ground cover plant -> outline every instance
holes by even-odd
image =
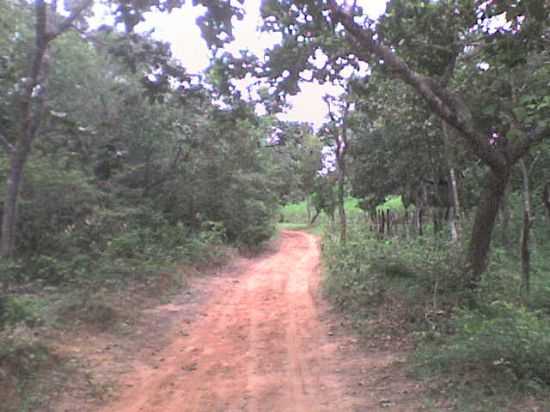
[[[186,269],[224,262],[229,250],[256,251],[275,233],[277,223],[293,228],[307,226],[323,234],[323,252],[327,274],[326,289],[336,305],[353,314],[359,329],[375,334],[383,326],[414,343],[416,372],[434,388],[433,407],[473,410],[544,408],[549,388],[548,366],[550,181],[549,6],[546,0],[482,1],[390,0],[375,22],[358,2],[268,0],[260,3],[261,29],[277,39],[258,55],[245,50],[238,53],[224,48],[235,38],[233,23],[241,19],[246,7],[239,2],[193,1],[204,13],[196,22],[213,58],[204,73],[192,74],[173,56],[170,45],[138,27],[150,11],[169,12],[188,3],[181,0],[110,1],[107,23],[98,27],[87,19],[95,12],[91,0],[69,2],[0,0],[0,206],[0,394],[9,410],[37,409],[41,398],[32,391],[44,382],[42,373],[57,359],[42,335],[82,323],[98,330],[125,327],[125,314],[115,300],[136,290],[159,298],[184,285]],[[323,125],[279,120],[276,114],[288,107],[286,98],[299,93],[304,81],[335,85],[342,92],[323,97],[327,115]],[[245,92],[238,80],[254,81]]]
[[[528,301],[522,300],[521,291],[520,257],[499,247],[493,257],[484,283],[473,293],[467,289],[462,274],[464,246],[438,237],[428,236],[407,239],[397,236],[381,238],[377,232],[370,229],[364,218],[351,223],[347,242],[342,245],[328,227],[323,239],[323,252],[326,277],[325,290],[336,306],[350,315],[358,331],[366,335],[366,339],[389,335],[395,336],[396,341],[404,337],[415,344],[409,359],[409,373],[426,384],[426,406],[435,410],[447,408],[454,410],[523,410],[528,407],[548,407],[548,373],[550,334],[550,319],[546,301],[540,296],[548,296],[549,280],[547,274],[548,247],[545,242],[540,243],[533,258],[531,294]],[[540,231],[541,239],[547,235]]]
[[[0,209],[3,217],[0,253],[0,392],[5,411],[40,410],[48,398],[47,369],[57,364],[52,373],[60,379],[71,372],[50,348],[70,330],[79,328],[122,333],[133,316],[129,309],[159,303],[186,284],[187,277],[203,268],[223,264],[237,250],[257,249],[273,235],[281,166],[273,153],[263,150],[273,119],[260,119],[249,104],[237,98],[221,107],[214,104],[216,89],[199,84],[189,90],[168,85],[189,80],[182,66],[173,58],[169,47],[151,36],[111,29],[90,30],[85,21],[91,2],[67,5],[74,13],[67,16],[59,14],[55,3],[0,1],[0,143],[0,181],[7,187],[0,196]],[[139,50],[148,51],[135,60]]]

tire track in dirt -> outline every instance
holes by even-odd
[[[131,372],[124,377],[119,387],[123,388],[117,400],[102,408],[100,412],[230,412],[239,411],[262,412],[317,412],[378,410],[367,407],[365,397],[350,389],[350,383],[341,372],[342,367],[354,367],[359,364],[355,358],[342,359],[341,343],[329,336],[328,325],[320,320],[316,298],[319,285],[319,249],[316,237],[302,232],[284,231],[281,235],[279,250],[275,253],[243,261],[239,266],[239,275],[233,279],[231,287],[212,291],[211,297],[201,310],[202,316],[192,323],[184,335],[175,333],[169,344],[158,354],[160,365],[136,361]],[[220,285],[214,279],[208,287],[215,288]]]

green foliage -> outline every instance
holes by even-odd
[[[389,209],[390,211],[398,213],[402,213],[404,211],[404,207],[403,203],[402,198],[401,196],[389,196],[387,200],[382,204],[378,206],[377,205],[377,210],[385,211]]]
[[[500,301],[496,301],[490,304],[482,306],[475,310],[464,310],[459,313],[454,321],[455,333],[447,339],[442,345],[419,354],[419,361],[437,369],[455,374],[475,371],[479,374],[490,374],[496,380],[504,378],[512,382],[524,385],[550,385],[550,322],[538,314],[520,306]]]
[[[441,238],[428,236],[404,239],[394,237],[385,239],[370,231],[364,221],[355,218],[350,223],[347,243],[341,244],[332,232],[325,233],[323,241],[323,255],[326,271],[325,290],[336,305],[350,315],[360,331],[368,334],[401,335],[405,333],[415,341],[415,350],[411,358],[411,369],[435,391],[430,395],[431,401],[453,405],[456,410],[522,410],[511,406],[517,401],[521,406],[526,393],[543,396],[550,385],[550,319],[548,313],[549,281],[547,275],[547,245],[543,243],[532,253],[531,294],[527,304],[522,302],[519,291],[520,279],[518,258],[502,248],[495,249],[487,272],[478,290],[474,294],[466,288],[463,279],[464,246],[459,243],[448,243]]]
[[[407,320],[421,330],[434,326],[425,315],[425,310],[432,312],[447,309],[450,305],[463,299],[462,275],[459,262],[463,259],[462,249],[458,244],[454,248],[448,248],[439,240],[421,239],[405,241],[394,239],[381,241],[361,222],[362,218],[351,222],[347,243],[342,244],[330,235],[325,237],[323,244],[323,256],[327,271],[326,290],[336,304],[359,319],[366,318],[381,305],[397,299],[407,306]]]
[[[50,358],[50,353],[47,347],[42,344],[38,343],[28,336],[29,330],[22,330],[12,336],[8,344],[4,345],[0,348],[0,365],[14,373],[20,378],[32,379],[38,368],[44,365]]]
[[[302,201],[298,203],[291,203],[287,204],[280,208],[281,221],[286,222],[300,224],[305,224],[309,223],[308,220],[307,209],[307,205],[306,201]]]
[[[22,268],[25,264],[24,260],[11,258],[12,259],[4,259],[0,260],[0,273],[2,277],[2,282],[20,281],[27,280],[23,277],[21,277],[22,273]]]
[[[31,327],[40,321],[39,312],[43,302],[27,297],[10,296],[12,297],[5,297],[0,300],[0,331],[5,327],[12,327],[19,323],[24,323]]]
[[[53,247],[59,249],[64,247],[57,242],[64,234],[75,230],[77,225],[83,225],[95,206],[100,202],[100,193],[86,181],[86,177],[78,170],[65,171],[57,164],[46,159],[37,159],[31,163],[26,175],[26,184],[22,194],[23,198],[19,206],[19,213],[17,246],[22,254],[37,252],[51,253]]]
[[[101,32],[99,45],[86,42],[75,33],[68,33],[55,40],[55,57],[51,64],[47,111],[25,171],[25,179],[18,208],[17,255],[14,260],[3,260],[2,282],[10,284],[38,279],[50,283],[61,284],[124,279],[153,271],[157,268],[178,263],[200,264],[223,259],[223,244],[228,243],[256,247],[272,235],[276,199],[272,165],[284,168],[260,148],[268,133],[249,106],[240,99],[228,100],[223,110],[213,104],[214,95],[201,86],[188,94],[162,85],[166,76],[176,78],[179,72],[171,70],[170,50],[145,36],[135,35],[126,43],[114,33]],[[140,70],[128,70],[128,60],[115,58],[123,43],[143,54],[143,62],[133,62],[145,70],[150,59],[157,59],[154,64],[161,97],[148,100],[142,96],[151,96],[151,84],[144,84]],[[15,64],[28,45],[13,38],[12,42],[2,39],[0,47],[3,56],[13,55],[13,76],[3,82],[15,82],[21,68]],[[1,98],[2,118],[16,119],[16,104],[8,104],[8,93]],[[20,24],[19,32],[32,33],[32,20],[13,18],[6,27]],[[0,177],[6,178],[9,165],[9,158],[3,152],[0,156]],[[17,129],[10,126],[2,130],[8,141],[14,141]],[[1,2],[0,7],[19,17],[16,9]]]

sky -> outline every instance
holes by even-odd
[[[154,29],[154,37],[170,43],[175,57],[179,59],[190,73],[199,73],[207,67],[209,62],[209,53],[205,42],[202,38],[198,27],[195,23],[195,19],[201,15],[202,8],[188,5],[169,14],[163,13],[148,13],[146,21],[137,28],[145,30]],[[322,124],[327,114],[326,105],[322,99],[325,94],[338,95],[343,91],[335,86],[302,83],[301,92],[288,100],[292,107],[287,113],[278,116],[283,120],[300,121],[313,123],[316,128]],[[245,0],[244,6],[246,13],[245,18],[241,21],[236,22],[234,29],[235,41],[227,47],[229,51],[237,52],[242,49],[247,49],[257,55],[261,55],[265,49],[277,42],[277,36],[257,31],[260,21],[259,11],[261,0]],[[357,2],[371,18],[375,19],[384,12],[386,0],[361,0]]]

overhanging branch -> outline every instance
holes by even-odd
[[[510,151],[511,153],[511,157],[512,163],[522,158],[528,152],[531,147],[541,143],[545,139],[550,137],[550,124],[545,124],[545,126],[535,128],[535,129],[525,135],[524,138],[519,141],[514,145],[512,147]]]
[[[68,17],[64,19],[58,27],[56,31],[52,33],[48,33],[48,40],[52,40],[62,34],[69,29],[76,20],[80,17],[84,10],[91,6],[93,4],[93,0],[83,0],[80,4],[73,9]]]
[[[340,8],[335,0],[329,0],[329,6],[334,20],[342,25],[353,40],[352,46],[356,55],[364,61],[368,62],[373,54],[391,68],[400,79],[414,88],[418,94],[422,96],[435,114],[439,116],[446,122],[457,130],[475,154],[494,170],[501,171],[506,168],[506,158],[491,146],[487,137],[476,131],[472,124],[470,112],[458,96],[451,93],[434,80],[416,72],[411,68],[389,48],[380,43],[376,38],[373,30],[362,26],[355,22],[352,16]]]

